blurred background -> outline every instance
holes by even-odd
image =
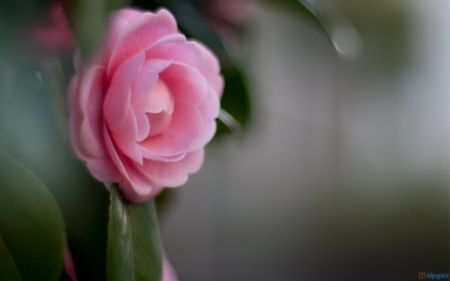
[[[175,199],[164,213],[161,221],[162,237],[167,253],[181,280],[284,280],[416,280],[420,271],[449,273],[449,129],[450,3],[444,0],[372,1],[337,0],[328,1],[331,17],[344,24],[351,22],[350,31],[344,29],[341,40],[348,53],[336,52],[329,40],[309,21],[288,10],[273,10],[270,5],[255,5],[255,9],[245,22],[247,36],[244,46],[247,50],[242,65],[248,78],[253,108],[248,130],[242,135],[227,135],[208,145],[204,168],[176,193]]]
[[[450,2],[446,0],[385,0],[369,1],[347,0],[128,0],[37,0],[0,2],[0,34],[3,39],[0,46],[0,145],[41,179],[54,196],[64,216],[68,240],[79,280],[106,280],[105,265],[108,194],[102,184],[92,179],[83,165],[71,154],[66,137],[65,88],[74,72],[72,61],[76,39],[84,57],[88,57],[99,41],[111,10],[128,5],[151,10],[165,6],[176,16],[180,28],[187,36],[207,44],[220,58],[226,84],[216,138],[207,146],[205,162],[201,171],[191,177],[186,186],[163,193],[157,200],[163,245],[181,281],[232,281],[417,280],[420,272],[449,273],[449,228]]]

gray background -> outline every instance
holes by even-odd
[[[203,169],[176,193],[175,199],[163,214],[161,222],[162,235],[167,254],[182,281],[224,280],[417,280],[419,271],[448,272],[449,174],[449,49],[449,2],[445,0],[392,1],[401,6],[409,16],[405,37],[409,59],[391,73],[385,65],[379,64],[372,45],[366,42],[360,59],[353,61],[339,60],[330,43],[309,24],[290,16],[260,6],[249,23],[248,57],[245,64],[253,99],[253,117],[249,129],[242,137],[230,136],[219,139],[208,145]]]

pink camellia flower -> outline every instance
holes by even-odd
[[[195,173],[200,169],[204,156],[204,147],[212,138],[216,129],[215,118],[219,115],[220,105],[219,101],[223,88],[223,79],[219,74],[220,68],[217,58],[205,47],[199,43],[188,40],[178,32],[175,19],[169,12],[163,9],[154,14],[130,9],[122,9],[112,15],[110,28],[103,45],[91,62],[83,67],[81,58],[75,58],[76,75],[70,83],[68,92],[69,126],[71,143],[77,156],[83,160],[94,177],[101,181],[118,183],[125,198],[133,202],[141,202],[153,197],[164,187],[178,187],[187,181],[189,173]]]

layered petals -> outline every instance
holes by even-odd
[[[134,17],[123,30],[121,36],[116,44],[111,56],[108,67],[108,76],[111,76],[115,71],[123,62],[125,60],[136,53],[146,49],[153,43],[159,39],[177,33],[177,25],[175,20],[171,14],[165,10],[160,10],[157,14],[147,13],[142,13]]]
[[[204,157],[204,147],[212,138],[216,129],[215,120],[219,113],[223,83],[217,58],[205,47],[199,43],[190,41],[177,31],[175,19],[167,10],[160,10],[156,14],[129,9],[117,11],[112,17],[111,24],[103,45],[90,63],[84,65],[78,56],[75,61],[77,73],[69,84],[68,93],[69,125],[70,139],[74,151],[87,167],[95,178],[101,181],[119,183],[120,190],[127,200],[134,202],[142,202],[157,195],[165,187],[177,187],[188,181],[188,175],[197,172],[201,167]]]
[[[142,66],[144,62],[144,56],[143,52],[139,52],[121,64],[119,68],[113,77],[105,98],[103,108],[106,121],[108,125],[112,130],[118,127],[126,120],[131,99],[131,85]]]
[[[167,129],[163,132],[155,136],[149,138],[139,143],[140,146],[158,155],[165,156],[170,156],[178,154],[188,149],[201,131],[201,115],[197,108],[187,103],[179,102],[176,106],[177,110],[172,115],[172,119]]]
[[[186,154],[184,158],[178,161],[170,162],[166,162],[149,160],[145,160],[143,165],[140,167],[141,171],[151,178],[157,184],[168,187],[176,187],[181,185],[185,183],[188,179],[187,173],[195,173],[200,169],[203,162],[204,156],[204,149],[203,148]]]

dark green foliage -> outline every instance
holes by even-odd
[[[65,239],[64,223],[62,215],[55,200],[48,190],[38,178],[21,164],[11,158],[4,152],[0,151],[0,271],[0,280],[58,280],[63,267]]]
[[[148,281],[160,281],[162,273],[162,268],[161,245],[155,207],[153,200],[138,204],[134,204],[124,201],[117,187],[114,183],[111,188],[110,217],[108,228],[107,269],[108,281],[133,281],[137,280]]]

